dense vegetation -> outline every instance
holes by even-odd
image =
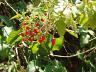
[[[83,1],[75,0],[0,0],[0,72],[96,72],[96,21],[96,1],[94,0],[81,0]]]

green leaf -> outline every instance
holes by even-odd
[[[88,44],[90,37],[90,35],[86,34],[82,34],[80,38],[80,43],[81,47],[82,47],[87,44]]]
[[[13,30],[9,35],[7,39],[6,40],[7,43],[12,44],[19,36],[19,32],[20,30],[17,31]]]
[[[60,50],[60,49],[62,46],[64,40],[64,36],[60,36],[62,37],[56,38],[56,43],[52,48],[53,52],[55,50]],[[50,45],[51,45],[51,44],[50,43]]]
[[[0,22],[0,27],[4,27],[4,26],[3,22]]]
[[[2,42],[2,36],[0,34],[0,45]]]
[[[2,21],[7,25],[5,26],[11,27],[9,26],[13,26],[14,23],[8,18],[8,17],[0,15],[1,22]]]
[[[64,40],[64,36],[60,36],[59,38],[56,38],[56,45],[62,46],[60,45],[62,45]]]
[[[20,42],[22,40],[22,36],[18,36],[17,39],[11,44],[13,45]]]
[[[79,24],[82,25],[86,24],[88,20],[89,19],[87,14],[81,14],[79,20]]]
[[[30,61],[27,67],[27,72],[37,72],[41,71],[39,72],[44,72],[41,68],[37,66],[36,66],[34,62],[36,61],[31,61]],[[38,71],[37,67],[40,69]],[[37,70],[36,71],[36,69],[37,69]]]
[[[73,36],[77,38],[78,38],[78,34],[72,30],[70,30],[66,29],[67,33],[68,32]]]
[[[11,65],[9,65],[8,70],[8,72],[16,72],[16,63],[14,62],[13,61]]]
[[[63,66],[62,65],[59,61],[56,60],[55,62],[55,60],[50,62],[46,65],[44,72],[67,72],[67,69]]]
[[[10,46],[6,44],[1,45],[0,43],[0,60],[2,60],[6,58],[8,58],[9,54],[9,52],[10,52],[8,47]]]
[[[60,19],[56,21],[56,25],[57,31],[60,36],[64,35],[66,27],[66,24],[64,22],[64,18],[60,17],[62,18],[58,18]]]
[[[32,72],[33,71],[34,72],[35,70],[34,62],[32,61],[28,64],[27,71],[28,72]]]
[[[88,31],[90,35],[94,36],[95,35],[94,31],[90,30],[86,30]]]
[[[32,49],[32,53],[35,54],[36,54],[39,49],[39,47],[38,49],[39,43],[37,43],[30,47]]]
[[[17,19],[21,17],[22,15],[18,13],[16,13],[16,15],[12,17],[11,16],[11,21],[13,19]]]
[[[61,47],[56,45],[54,47],[53,45],[52,51],[58,50],[59,51]]]
[[[51,47],[53,51],[57,50],[61,50],[59,49],[61,48],[64,41],[64,36],[60,36],[62,37],[56,38],[56,43],[53,47],[51,41],[48,45],[51,50]]]
[[[79,59],[83,60],[84,58],[84,54],[80,54],[79,55],[80,51],[77,51],[78,57]]]
[[[91,12],[88,14],[89,18],[85,25],[84,24],[85,28],[89,28],[89,27],[93,29],[95,29],[96,27],[96,12],[91,13],[93,12]]]

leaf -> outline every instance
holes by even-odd
[[[11,27],[9,26],[13,26],[14,23],[10,20],[9,21],[9,17],[4,16],[0,15],[0,17],[1,21],[5,23],[7,25],[5,26]]]
[[[27,72],[39,72],[40,71],[40,72],[43,72],[43,70],[37,66],[35,65],[34,61],[30,61],[27,67]],[[39,68],[37,69],[37,67]],[[39,69],[39,70],[38,70]],[[37,70],[37,71],[36,71]]]
[[[34,44],[32,47],[31,45],[32,53],[35,54],[36,54],[39,49],[38,47],[39,43]]]
[[[64,35],[66,27],[66,24],[64,22],[64,18],[58,18],[60,19],[56,21],[56,25],[57,31],[60,36]]]
[[[20,42],[22,40],[22,36],[18,36],[17,39],[11,44],[13,45]]]
[[[79,59],[83,60],[84,59],[84,55],[83,54],[79,54],[80,52],[81,51],[77,51],[78,57]]]
[[[0,44],[2,44],[2,36],[0,34]]]
[[[9,52],[10,52],[8,47],[10,46],[6,44],[1,45],[0,43],[0,60],[5,60],[3,59],[8,58],[9,54]]]
[[[79,24],[82,25],[86,24],[88,20],[89,19],[87,14],[81,14],[79,20]]]
[[[53,61],[49,62],[46,66],[44,70],[44,72],[67,72],[67,69],[63,66],[62,65],[59,61]]]
[[[78,38],[78,34],[72,30],[70,30],[66,29],[67,33],[68,32],[73,36],[77,38]]]
[[[84,4],[88,4],[88,0],[82,0]]]
[[[56,45],[62,45],[62,44],[64,40],[64,36],[60,36],[59,38],[56,38]]]
[[[32,72],[33,71],[34,72],[35,70],[34,62],[32,61],[30,61],[27,68],[27,72]]]
[[[55,50],[60,50],[60,48],[61,48],[64,41],[64,37],[62,36],[58,38],[56,38],[56,43],[52,48],[53,52]],[[51,45],[53,44],[49,43],[49,47],[53,46]]]
[[[9,72],[16,72],[16,65],[15,67],[16,63],[14,61],[10,66],[9,64],[8,71]]]
[[[12,30],[12,27],[8,27],[6,26],[1,29],[4,29],[3,34],[5,37],[9,37],[8,36]]]
[[[13,30],[9,35],[7,39],[6,40],[7,43],[12,44],[19,36],[19,32],[20,30],[17,31]]]
[[[51,47],[53,51],[57,50],[61,50],[60,49],[62,46],[64,39],[64,37],[62,36],[58,38],[56,38],[56,43],[53,47],[51,41],[49,44],[48,42],[48,46],[51,50]]]
[[[18,13],[16,13],[16,15],[10,18],[10,20],[15,19],[17,19],[21,17],[22,15]]]
[[[81,35],[80,39],[80,43],[81,47],[82,47],[87,44],[88,44],[90,37],[90,35],[86,34],[82,34],[84,35]]]
[[[53,45],[52,51],[56,51],[55,50],[59,51],[61,47],[56,45],[54,47]]]
[[[94,36],[95,35],[94,31],[90,30],[86,30],[88,31],[90,35]]]
[[[96,27],[96,12],[93,13],[91,12],[88,14],[89,18],[85,25],[84,24],[85,28],[89,28],[89,27],[93,29],[95,29]]]
[[[4,26],[3,22],[0,22],[0,27],[4,27],[5,25]]]

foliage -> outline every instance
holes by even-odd
[[[95,23],[96,17],[96,1],[86,0],[78,1],[80,0],[29,0],[29,3],[27,3],[27,0],[26,1],[22,0],[16,2],[16,4],[12,4],[9,0],[10,4],[5,1],[10,8],[16,13],[11,13],[11,18],[7,16],[0,15],[0,64],[0,71],[17,72],[80,72],[78,71],[85,72],[94,72],[96,71],[96,67],[95,62],[96,64],[96,57],[95,59],[96,53],[95,49],[96,45],[96,27]]]

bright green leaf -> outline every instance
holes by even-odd
[[[56,45],[60,45],[59,46],[63,44],[64,38],[64,36],[60,36],[62,37],[56,38]]]
[[[11,21],[13,19],[17,19],[21,17],[22,15],[18,13],[16,15],[11,18]]]
[[[86,14],[82,14],[80,15],[79,24],[82,25],[83,25],[87,23],[88,19],[88,15]]]
[[[68,32],[73,36],[77,38],[78,38],[78,34],[75,32],[71,30],[66,29],[67,33]]]
[[[57,22],[56,20],[56,25],[57,31],[60,36],[64,35],[66,27],[66,24],[64,22],[64,18],[60,18]]]
[[[34,44],[31,48],[32,50],[33,55],[34,54],[36,54],[39,49],[38,47],[39,43]]]
[[[56,50],[60,50],[60,49],[62,46],[64,39],[64,37],[62,36],[58,38],[56,38],[56,43],[53,47],[52,49],[53,51]],[[51,44],[50,43],[50,45],[51,45]]]
[[[19,32],[20,30],[17,31],[13,30],[9,35],[7,39],[6,38],[7,43],[12,44],[19,36]]]

